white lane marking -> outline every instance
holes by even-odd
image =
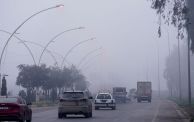
[[[159,102],[157,106],[157,107],[156,111],[152,120],[152,122],[156,122],[157,117],[159,113],[159,108],[161,103]]]

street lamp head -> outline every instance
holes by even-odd
[[[77,29],[85,29],[85,27],[80,27]]]
[[[95,40],[96,38],[97,37],[93,37],[92,39],[91,37],[91,40]]]
[[[58,4],[60,5],[56,5],[56,8],[60,7],[64,7],[64,5],[62,4]]]

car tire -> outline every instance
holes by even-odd
[[[84,114],[85,118],[89,118],[92,117],[92,113],[90,112],[88,113],[86,113]]]
[[[95,110],[99,110],[99,107],[95,107]]]
[[[23,120],[19,120],[19,122],[26,122]]]
[[[139,99],[137,99],[137,102],[140,103],[142,101]]]
[[[28,119],[28,120],[25,121],[27,122],[31,122],[32,118],[32,117],[31,115]]]
[[[93,115],[91,111],[89,114],[89,117],[92,117]]]
[[[58,113],[58,119],[64,118],[63,117],[62,113]]]
[[[31,118],[30,120],[26,120],[26,122],[31,122]]]
[[[112,110],[116,110],[116,106],[114,106],[113,105]]]

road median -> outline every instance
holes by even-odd
[[[32,104],[31,108],[33,113],[44,112],[44,111],[53,110],[57,108],[57,105],[51,106],[47,106],[41,107],[33,106]]]

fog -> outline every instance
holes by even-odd
[[[55,40],[55,42],[49,45],[48,49],[64,56],[74,45],[84,40],[95,37],[96,39],[82,44],[77,47],[68,55],[67,60],[70,64],[77,66],[82,59],[90,52],[98,48],[102,47],[102,48],[88,56],[83,62],[80,69],[85,75],[90,83],[89,89],[93,91],[108,89],[110,89],[114,86],[125,86],[129,88],[136,88],[136,81],[146,81],[148,80],[152,82],[154,91],[158,89],[158,53],[159,55],[159,70],[161,86],[161,90],[167,90],[166,81],[163,77],[163,71],[165,67],[165,60],[169,53],[167,35],[167,30],[169,30],[170,37],[170,49],[176,44],[176,29],[173,27],[162,26],[162,32],[163,36],[159,39],[157,34],[158,24],[158,17],[153,9],[151,9],[151,3],[146,0],[65,0],[32,0],[34,1],[19,0],[15,1],[11,0],[0,0],[0,14],[1,18],[0,25],[0,29],[11,32],[28,17],[40,10],[59,4],[63,4],[64,8],[53,9],[40,14],[34,17],[19,29],[17,36],[26,41],[32,41],[45,46],[51,38],[62,31],[79,27],[84,27],[84,29],[67,32]],[[9,75],[7,78],[8,84],[8,91],[14,92],[20,89],[15,83],[18,72],[17,66],[20,64],[33,64],[32,58],[24,46],[17,39],[12,38],[4,56],[2,64],[2,72]],[[28,44],[34,55],[37,63],[42,50],[43,49],[34,45]],[[44,63],[48,65],[54,65],[55,63],[52,58],[48,53],[44,53],[41,63]],[[0,41],[1,39],[0,51],[1,51],[9,35],[0,32]],[[62,60],[60,56],[56,55],[57,61],[61,64]]]

